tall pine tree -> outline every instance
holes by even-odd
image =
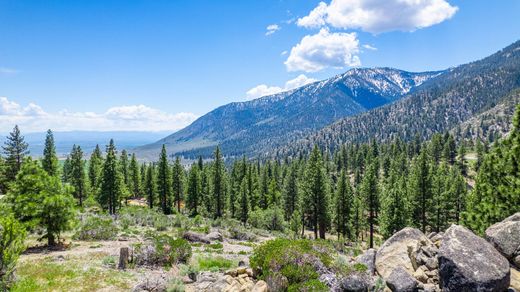
[[[56,153],[54,138],[52,131],[49,128],[46,135],[45,144],[43,153],[42,164],[43,169],[51,176],[58,176],[58,159]]]

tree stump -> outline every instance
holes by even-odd
[[[118,269],[120,269],[125,270],[127,267],[129,259],[129,248],[127,247],[123,247],[120,249],[120,253]]]

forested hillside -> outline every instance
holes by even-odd
[[[424,82],[442,73],[436,72],[413,73],[390,68],[352,69],[343,74],[289,91],[245,102],[237,102],[222,106],[201,117],[189,126],[155,143],[135,149],[139,157],[152,158],[158,154],[162,145],[168,146],[169,153],[181,154],[186,157],[194,158],[200,155],[210,158],[215,146],[219,144],[226,156],[260,153],[262,149],[258,145],[283,145],[292,133],[307,133],[321,128],[341,118],[354,115],[397,100]]]
[[[390,141],[397,136],[405,140],[411,140],[417,135],[422,139],[429,139],[433,134],[451,130],[474,117],[487,111],[501,103],[507,104],[509,99],[514,99],[517,94],[511,92],[520,86],[520,42],[517,42],[482,60],[456,67],[434,79],[424,84],[415,91],[399,101],[367,112],[359,115],[343,119],[313,134],[300,136],[270,153],[280,157],[287,155],[295,156],[300,152],[308,152],[312,145],[317,144],[323,149],[336,149],[345,142],[366,142],[373,138],[379,141]],[[267,144],[263,148],[270,148]]]

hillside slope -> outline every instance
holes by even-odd
[[[250,101],[233,103],[222,106],[199,118],[189,126],[157,142],[135,149],[140,156],[155,157],[164,143],[170,153],[179,153],[187,157],[193,157],[199,155],[210,156],[216,144],[221,146],[225,155],[258,154],[258,145],[268,145],[285,142],[287,138],[295,134],[302,134],[317,130],[339,119],[361,113],[397,100],[431,78],[441,74],[440,72],[413,73],[389,68],[359,69],[355,68],[345,73],[323,81],[312,83],[296,89]]]
[[[456,67],[433,79],[398,101],[366,112],[356,116],[345,118],[312,134],[306,135],[293,136],[290,142],[285,145],[275,149],[266,145],[260,146],[270,150],[267,154],[271,156],[284,155],[294,155],[312,149],[312,145],[317,144],[324,148],[333,149],[344,143],[352,141],[365,142],[371,139],[376,139],[380,141],[389,140],[398,136],[405,139],[410,139],[417,134],[426,139],[434,133],[447,131],[453,129],[474,117],[491,109],[514,96],[511,92],[520,87],[520,40],[488,57],[478,61]]]

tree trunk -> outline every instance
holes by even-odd
[[[120,249],[120,253],[118,269],[125,270],[127,267],[129,259],[129,248],[127,247],[123,247]]]

